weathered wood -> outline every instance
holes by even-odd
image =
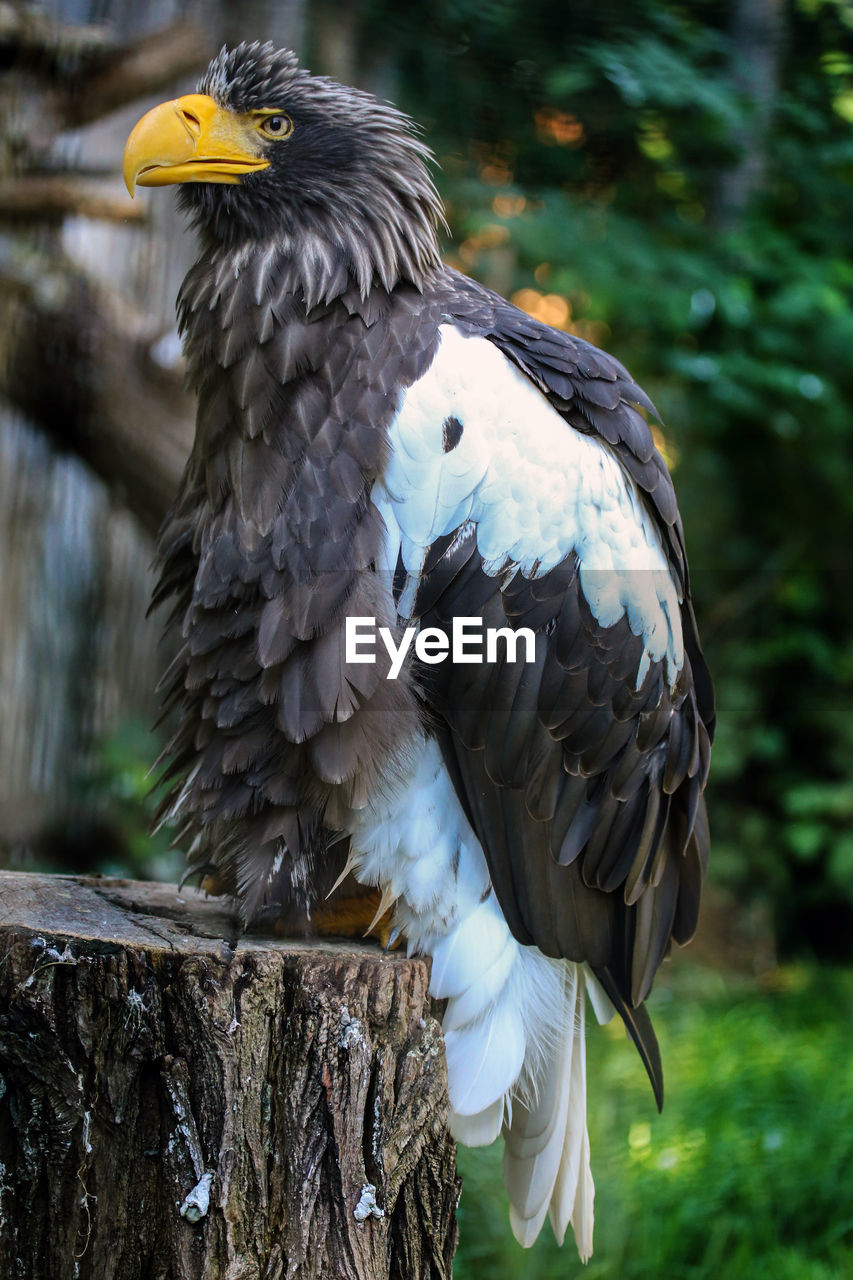
[[[412,1280],[450,1278],[458,1191],[453,1143],[446,1129],[446,1078],[440,1030],[430,1011],[427,965],[356,944],[295,943],[241,935],[220,904],[172,886],[0,873],[0,1275],[9,1280],[255,1280],[332,1278]]]
[[[121,46],[106,26],[65,24],[40,13],[36,9],[0,3],[0,49],[4,56],[4,65],[17,62],[36,74],[49,89],[44,100],[60,128],[81,127],[132,101],[171,86],[176,80],[203,68],[216,48],[208,27],[187,17]]]
[[[23,221],[37,220],[43,223],[60,222],[67,216],[83,216],[111,221],[140,223],[145,221],[146,211],[142,205],[134,202],[113,184],[60,175],[32,175],[9,181],[0,181],[0,220],[16,223]]]
[[[34,8],[4,0],[0,5],[0,51],[8,58],[14,57],[24,60],[27,65],[42,64],[56,70],[61,63],[80,58],[85,59],[101,53],[113,45],[108,32],[104,27],[93,24],[72,26],[59,22]]]
[[[159,364],[154,357],[158,335],[148,321],[63,260],[47,261],[36,254],[10,261],[0,247],[0,349],[5,397],[61,446],[84,459],[151,534],[156,532],[174,496],[193,439],[193,406],[183,387],[182,367]]]
[[[57,102],[59,117],[68,125],[79,126],[90,122],[136,99],[172,86],[177,79],[200,70],[206,65],[214,50],[209,31],[201,23],[185,18],[142,38],[123,48],[112,49],[94,57],[75,76],[67,77],[60,89]]]

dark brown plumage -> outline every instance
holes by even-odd
[[[617,361],[574,336],[548,328],[440,262],[436,234],[442,211],[409,121],[367,95],[307,75],[290,54],[255,45],[222,52],[200,85],[202,97],[180,100],[154,123],[170,132],[177,178],[127,144],[133,175],[186,183],[181,196],[201,234],[202,254],[180,291],[179,316],[198,413],[194,450],[160,541],[157,603],[169,602],[183,642],[163,687],[180,725],[167,751],[171,790],[163,814],[178,817],[195,868],[214,867],[249,921],[264,909],[313,911],[346,867],[400,901],[398,917],[414,945],[431,951],[442,974],[444,944],[466,925],[461,902],[485,855],[483,903],[498,902],[495,928],[510,928],[520,973],[527,949],[538,957],[534,1014],[516,1014],[528,1047],[513,1079],[469,1106],[448,1046],[453,1111],[473,1141],[500,1128],[504,1095],[515,1097],[519,1132],[535,1112],[548,1045],[545,989],[554,973],[571,975],[567,1020],[582,1019],[582,969],[549,967],[544,955],[588,966],[624,1020],[662,1100],[661,1059],[643,1003],[669,944],[690,939],[709,848],[703,795],[714,723],[713,697],[692,614],[683,536],[672,485],[647,423],[653,405]],[[362,666],[346,661],[346,618],[373,617],[399,638],[406,623],[449,629],[460,615],[535,631],[535,662],[431,665],[408,657],[399,679],[388,679],[389,659]],[[531,544],[541,514],[524,453],[544,432],[606,484],[598,507],[550,506],[561,554]],[[532,418],[494,427],[464,414],[439,357],[450,333],[488,360],[497,350],[509,409]],[[620,568],[622,612],[611,616],[596,595],[589,542],[599,528],[609,556],[628,535],[667,584],[647,589]],[[508,1173],[519,1238],[528,1243],[549,1203],[559,1236],[571,1216],[580,1243],[587,1238],[586,1190],[564,1191],[554,1172],[543,1204],[527,1204],[535,1177]],[[465,1000],[471,1038],[509,1000],[510,983],[473,1005],[472,986],[450,991],[447,1028],[456,1028],[453,999]],[[505,556],[482,550],[482,522],[499,521],[487,498],[504,484],[510,505]],[[421,803],[430,847],[391,846]],[[209,114],[236,139],[222,156],[200,153]],[[457,800],[439,812],[440,777],[424,782],[432,741]],[[579,1123],[560,1090],[549,1104],[576,1145]],[[505,473],[507,440],[518,453],[517,487]],[[572,1026],[557,1060],[571,1061]],[[452,858],[434,852],[449,831]],[[492,971],[511,954],[501,941]],[[502,466],[480,459],[494,445]],[[263,133],[270,118],[282,139]]]
[[[204,258],[187,279],[179,304],[182,328],[187,331],[188,375],[200,398],[196,439],[178,499],[161,536],[161,577],[155,602],[177,595],[175,611],[185,642],[165,694],[181,711],[181,726],[169,747],[169,776],[177,779],[163,813],[179,805],[197,866],[213,864],[238,896],[247,920],[269,905],[285,905],[295,892],[304,909],[317,902],[338,876],[344,847],[325,868],[323,852],[335,830],[332,810],[357,804],[378,784],[417,723],[418,710],[409,682],[386,680],[387,665],[347,669],[342,658],[346,614],[374,616],[390,627],[396,623],[387,587],[371,573],[382,531],[368,493],[383,459],[384,435],[396,405],[393,387],[415,380],[430,361],[430,344],[424,342],[423,299],[412,286],[370,298],[368,326],[356,289],[309,311],[297,306],[288,276],[266,280],[247,272],[218,283]],[[266,873],[285,843],[288,851],[274,880]],[[239,323],[239,355],[228,341]],[[299,866],[305,852],[312,866]]]

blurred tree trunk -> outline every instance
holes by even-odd
[[[183,391],[180,349],[174,326],[174,301],[195,249],[168,192],[127,197],[120,174],[123,143],[134,121],[157,100],[192,90],[199,71],[222,42],[265,37],[300,49],[315,15],[304,0],[212,0],[205,4],[161,0],[155,5],[127,5],[124,0],[79,0],[71,7],[24,1],[0,6],[0,590],[5,606],[0,622],[0,861],[50,858],[51,865],[72,869],[91,866],[89,843],[127,863],[125,836],[115,823],[105,826],[82,783],[92,774],[99,745],[127,720],[151,724],[158,712],[153,690],[169,655],[158,651],[158,625],[143,620],[151,589],[152,538],[172,500],[192,438],[193,405]],[[319,22],[319,70],[345,54],[355,9],[348,5],[341,23],[331,5]]]
[[[357,6],[354,0],[314,0],[312,11],[312,41],[316,55],[316,70],[345,83],[355,83],[358,79],[357,58],[358,38]]]
[[[430,1014],[427,964],[360,945],[294,944],[238,935],[220,905],[167,885],[0,874],[4,919],[0,929],[0,1257],[0,1273],[7,1280],[396,1280],[449,1280],[456,1237],[455,1146],[447,1130],[447,1086],[440,1026]]]
[[[772,120],[779,84],[779,71],[784,32],[784,0],[733,0],[730,27],[730,72],[732,80],[745,106],[744,122],[732,140],[738,154],[731,167],[721,172],[716,199],[716,222],[721,229],[728,230],[736,226],[754,196],[761,190],[766,170],[766,140]]]
[[[130,201],[121,182],[122,111],[133,117],[151,100],[193,81],[212,49],[202,26],[181,16],[178,1],[159,4],[155,29],[144,6],[120,7],[109,21],[110,0],[85,0],[74,8],[78,23],[66,26],[36,4],[0,5],[0,534],[0,588],[5,606],[0,622],[0,858],[50,857],[54,865],[86,864],[93,828],[105,826],[83,783],[93,767],[98,742],[133,713],[149,724],[156,716],[155,686],[163,658],[157,652],[157,628],[143,623],[150,587],[151,538],[171,500],[192,438],[192,409],[181,388],[181,370],[163,339],[173,327],[173,298],[186,264],[170,247],[162,220],[175,217],[170,207],[149,219],[143,203]],[[121,852],[122,833],[114,825],[102,843],[103,853]]]
[[[180,368],[160,365],[149,354],[162,332],[162,323],[135,306],[121,292],[122,271],[113,250],[100,265],[115,281],[112,287],[89,276],[67,253],[62,234],[64,219],[83,217],[122,224],[143,237],[148,230],[144,206],[128,198],[119,179],[122,126],[115,132],[100,178],[57,166],[45,142],[72,128],[92,124],[147,95],[156,94],[205,64],[209,51],[201,27],[184,19],[123,45],[111,39],[106,29],[65,27],[24,8],[10,11],[0,25],[0,41],[12,63],[0,101],[0,130],[14,143],[6,149],[0,184],[0,217],[12,234],[0,248],[0,347],[5,397],[63,450],[81,456],[150,532],[156,532],[173,495],[192,440],[192,406],[183,393]]]
[[[18,267],[3,268],[0,256],[0,326],[6,335],[6,393],[10,401],[63,451],[79,456],[107,486],[115,500],[135,516],[150,536],[155,536],[174,497],[193,438],[193,403],[184,391],[181,367],[161,364],[155,357],[159,335],[157,322],[124,304],[70,263],[34,253],[25,273]],[[42,285],[52,275],[56,286],[47,292]]]

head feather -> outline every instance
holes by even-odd
[[[237,186],[190,184],[181,197],[205,235],[218,246],[247,249],[257,244],[277,243],[295,258],[306,260],[305,285],[317,299],[326,299],[344,271],[364,297],[376,283],[390,290],[401,279],[421,285],[428,274],[440,265],[437,232],[446,225],[441,201],[427,166],[435,160],[413,121],[403,113],[366,92],[307,72],[291,50],[276,49],[271,43],[244,43],[232,49],[223,46],[203,76],[198,88],[232,112],[279,109],[293,120],[293,136],[270,147],[271,168],[251,175]]]

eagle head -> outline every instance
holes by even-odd
[[[417,136],[417,125],[400,111],[365,92],[310,73],[299,66],[295,53],[266,44],[244,43],[232,49],[222,48],[202,77],[197,92],[157,106],[137,123],[124,150],[124,178],[132,195],[135,187],[184,184],[180,199],[208,244],[229,248],[273,242],[291,246],[295,255],[310,253],[318,242],[343,254],[352,274],[369,288],[376,277],[388,288],[404,278],[419,284],[429,269],[438,265],[437,227],[443,222],[442,206],[426,165],[432,154]]]

